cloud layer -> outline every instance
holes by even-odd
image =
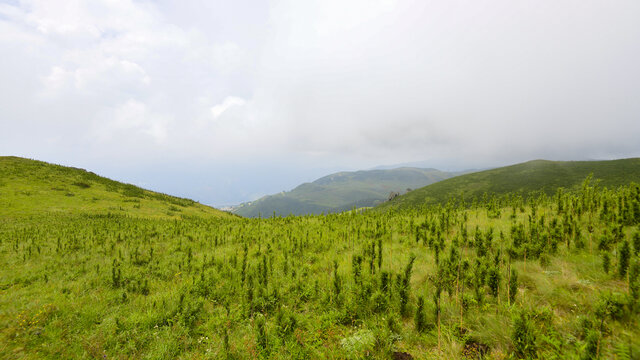
[[[25,0],[0,4],[0,152],[86,167],[163,190],[183,189],[180,193],[214,205],[242,201],[263,193],[283,190],[330,169],[363,168],[382,164],[426,160],[443,169],[493,166],[536,158],[574,159],[640,156],[640,68],[640,26],[637,22],[640,6],[637,1],[405,1],[401,0],[305,1],[147,1],[113,0],[77,1]],[[240,187],[239,174],[256,180]],[[212,178],[210,183],[192,180],[198,176]],[[171,171],[191,174],[187,179]]]

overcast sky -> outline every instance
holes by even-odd
[[[0,2],[0,155],[17,155],[83,168],[123,181],[217,205],[230,204],[285,190],[333,171],[419,161],[441,169],[481,168],[515,163],[532,159],[607,159],[640,155],[640,0],[603,0],[405,1],[401,0],[145,1],[114,0],[13,0]]]

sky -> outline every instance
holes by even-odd
[[[542,158],[556,160],[608,159],[640,156],[640,0],[419,0],[309,0],[235,1],[27,0],[0,1],[0,155],[22,156],[85,169],[125,182],[219,206],[253,200],[261,196],[289,189],[334,171],[366,169],[381,165],[417,162],[445,170],[480,169]]]

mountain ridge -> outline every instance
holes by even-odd
[[[466,202],[481,197],[485,193],[492,195],[499,195],[509,193],[518,193],[525,196],[529,193],[541,191],[549,195],[553,194],[559,188],[572,189],[582,184],[589,174],[593,174],[593,181],[597,181],[601,186],[614,187],[625,185],[633,181],[640,182],[640,158],[626,158],[628,159],[577,161],[556,161],[537,159],[525,162],[463,175],[434,183],[395,198],[388,202],[379,205],[377,209],[398,209],[428,205],[442,204],[451,199],[458,201],[463,198]]]
[[[256,200],[238,205],[232,212],[246,217],[271,216],[275,210],[276,215],[294,215],[315,214],[346,211],[354,207],[371,207],[387,199],[391,193],[405,192],[409,189],[424,186],[457,175],[457,173],[440,171],[436,169],[426,169],[407,167],[402,167],[394,169],[386,170],[381,169],[373,170],[343,171],[323,176],[311,182],[302,183],[291,190],[265,196]]]

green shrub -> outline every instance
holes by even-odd
[[[77,181],[79,182],[74,182],[72,185],[76,186],[80,188],[85,189],[89,188],[92,186],[88,183],[84,182]]]
[[[383,313],[387,311],[388,309],[388,299],[386,295],[381,291],[377,290],[372,294],[371,299],[372,311],[375,313]]]
[[[636,261],[632,265],[629,274],[629,290],[632,300],[637,308],[638,300],[640,300],[640,261]]]
[[[610,254],[606,251],[602,253],[602,261],[603,271],[607,274],[608,274],[610,270],[611,264]]]
[[[409,260],[405,268],[404,275],[402,278],[399,293],[400,313],[403,317],[408,315],[408,303],[410,295],[411,288],[410,287],[410,280],[414,262],[416,258],[415,255],[412,255]]]
[[[122,194],[127,197],[132,197],[143,198],[144,196],[144,190],[136,186],[130,184],[126,184],[122,186]]]
[[[511,338],[514,348],[514,355],[519,359],[524,359],[535,358],[537,354],[536,336],[533,324],[527,312],[521,309],[513,321],[513,329]]]
[[[620,249],[619,257],[618,272],[619,276],[623,279],[626,275],[629,267],[631,252],[629,242],[625,239]]]
[[[359,358],[363,358],[365,353],[369,352],[373,349],[376,342],[376,338],[374,333],[370,330],[366,329],[360,329],[354,333],[350,336],[343,338],[340,343],[345,352],[354,357]]]
[[[426,320],[426,316],[424,310],[424,299],[421,295],[418,298],[416,312],[414,318],[414,322],[416,331],[421,332],[422,332],[426,329],[427,325]]]
[[[496,267],[492,267],[488,272],[488,276],[487,283],[491,292],[492,297],[497,297],[500,284],[500,275],[498,270]]]
[[[541,267],[546,268],[550,266],[551,261],[548,255],[546,254],[542,254],[541,256],[540,254],[539,262]]]
[[[254,328],[256,340],[256,344],[258,348],[261,353],[268,353],[268,340],[266,328],[266,319],[262,314],[258,314],[254,320]]]
[[[511,269],[511,273],[509,287],[509,299],[511,303],[514,303],[516,295],[517,295],[518,291],[518,275],[515,269]]]
[[[598,343],[600,340],[600,333],[597,331],[589,330],[586,336],[585,346],[583,352],[581,359],[586,360],[598,359]]]
[[[279,339],[284,343],[288,337],[292,335],[297,325],[297,320],[295,316],[289,309],[285,307],[281,307],[277,314],[276,319],[276,326]]]

